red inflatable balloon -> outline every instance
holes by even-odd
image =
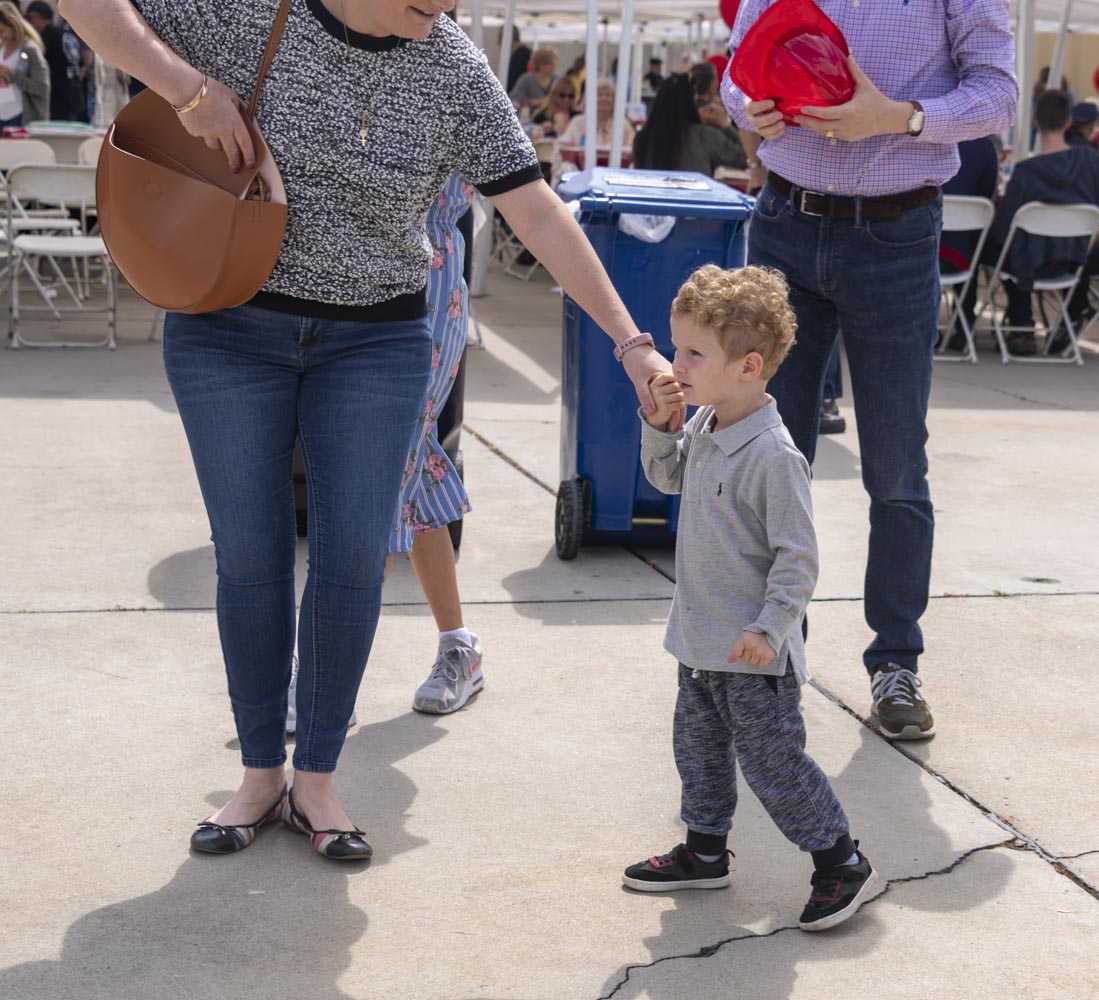
[[[847,64],[849,50],[842,32],[812,0],[776,0],[746,33],[735,53],[730,68],[730,77],[751,100],[772,99],[789,124],[804,106],[828,107],[846,103],[855,95],[856,86]]]
[[[1093,77],[1093,81],[1094,89],[1099,90],[1099,68],[1098,66]]]
[[[727,25],[731,30],[734,24],[740,3],[740,0],[720,0],[720,14]]]
[[[729,61],[728,57],[723,54],[716,54],[709,57],[706,61],[715,67],[718,80],[721,81],[724,77]]]

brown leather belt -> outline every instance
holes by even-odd
[[[892,195],[860,198],[819,193],[795,187],[791,182],[772,171],[768,176],[768,183],[798,211],[809,216],[845,220],[855,220],[857,203],[861,201],[861,218],[870,221],[898,220],[904,211],[929,204],[938,197],[940,190],[937,186],[928,186]]]

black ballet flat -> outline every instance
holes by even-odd
[[[293,831],[310,837],[313,850],[324,857],[334,860],[359,861],[370,860],[373,852],[371,845],[366,841],[364,831],[358,830],[315,830],[304,815],[295,809],[292,789],[282,807],[282,816],[284,825]]]
[[[251,824],[221,825],[208,820],[200,823],[191,837],[190,844],[194,850],[217,854],[229,854],[238,852],[249,846],[255,838],[258,829],[276,820],[281,815],[282,807],[289,791],[284,787],[277,801],[257,820]]]

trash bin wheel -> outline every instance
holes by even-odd
[[[573,560],[579,553],[583,533],[590,520],[590,489],[586,481],[581,479],[561,481],[557,495],[555,518],[555,535],[556,553],[561,560]]]
[[[463,525],[463,518],[458,518],[457,520],[449,522],[448,528],[453,548],[456,552],[459,550],[461,542]],[[463,453],[459,450],[454,457],[453,463],[458,474],[459,480],[464,484],[464,458]]]

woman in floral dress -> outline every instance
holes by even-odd
[[[433,351],[431,377],[418,431],[412,443],[403,478],[400,503],[389,543],[390,553],[409,552],[412,563],[439,630],[439,653],[427,678],[418,686],[412,706],[418,711],[445,715],[460,709],[483,686],[481,640],[464,627],[454,561],[454,552],[447,526],[470,510],[469,500],[457,471],[439,443],[436,423],[452,389],[467,340],[468,292],[463,273],[464,242],[456,221],[470,208],[473,189],[460,174],[453,174],[429,212],[425,226],[434,251],[427,292]]]

